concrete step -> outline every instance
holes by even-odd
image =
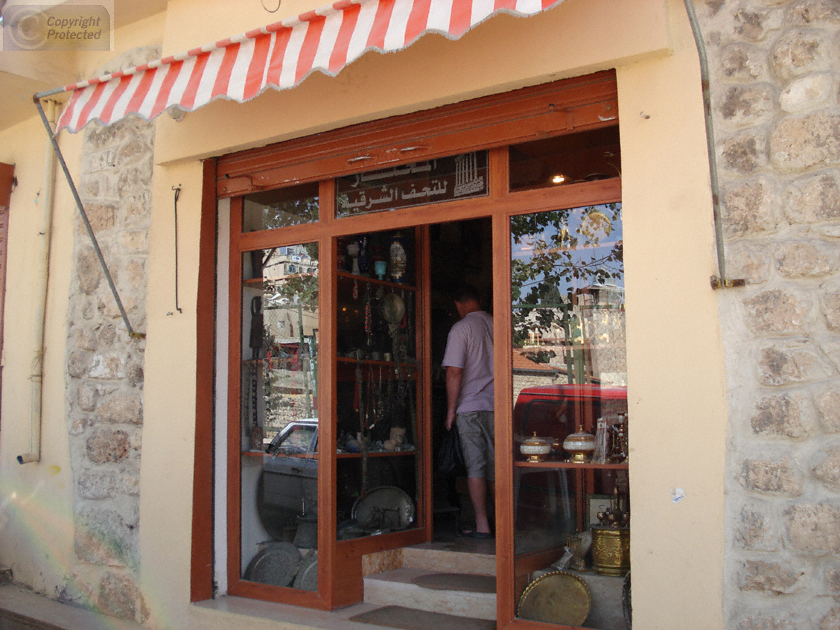
[[[451,590],[441,590],[425,588],[411,583],[414,579],[422,575],[433,573],[450,572],[466,573],[461,566],[452,572],[440,567],[429,569],[403,567],[395,570],[369,575],[364,578],[364,600],[366,604],[385,605],[396,605],[426,611],[479,619],[496,620],[496,593],[480,593]],[[470,554],[456,554],[462,556]]]
[[[402,567],[407,568],[421,569],[433,572],[464,573],[478,575],[496,575],[495,541],[491,539],[485,540],[459,539],[458,543],[446,543],[440,542],[420,544],[402,549]]]

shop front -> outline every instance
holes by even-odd
[[[494,318],[496,397],[495,521],[499,622],[520,618],[581,626],[591,608],[590,581],[614,603],[629,598],[630,512],[624,286],[618,105],[614,73],[607,72],[535,87],[219,158],[211,181],[218,199],[219,258],[231,282],[217,287],[221,304],[229,305],[229,334],[215,370],[228,374],[227,410],[216,422],[227,425],[226,493],[228,509],[228,585],[229,593],[331,610],[363,601],[363,557],[436,540],[435,508],[447,504],[453,480],[435,473],[435,454],[445,431],[446,390],[441,363],[448,330],[455,321],[452,294],[462,285],[474,286]],[[550,611],[544,603],[573,589],[572,610]],[[196,504],[196,522],[209,517],[209,505]]]

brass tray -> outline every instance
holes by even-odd
[[[571,626],[582,626],[590,611],[591,605],[591,592],[585,581],[576,575],[565,571],[555,571],[541,576],[527,586],[520,599],[517,610],[517,618]]]

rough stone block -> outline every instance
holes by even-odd
[[[786,12],[786,22],[792,25],[797,25],[806,26],[814,24],[829,23],[837,23],[840,19],[840,7],[835,0],[799,0],[793,2]]]
[[[779,619],[771,617],[759,616],[748,616],[740,621],[737,626],[738,630],[800,630],[800,626],[792,619]]]
[[[778,534],[772,526],[764,511],[750,506],[744,506],[741,510],[735,529],[735,544],[743,549],[758,551],[776,551],[780,546],[780,539]]]
[[[133,579],[126,575],[113,572],[107,572],[100,583],[98,605],[108,615],[123,619],[136,620],[138,616],[138,607],[142,598],[141,591]]]
[[[79,560],[96,564],[133,567],[137,565],[137,534],[136,527],[127,525],[121,516],[113,510],[85,507],[74,516],[74,549]]]
[[[836,248],[830,248],[823,244],[810,241],[788,241],[780,245],[776,253],[776,266],[780,273],[789,278],[822,276],[837,270],[838,266],[838,258]]]
[[[813,29],[791,29],[782,34],[771,49],[770,63],[773,73],[784,81],[788,81],[795,77],[801,76],[826,68],[828,62],[826,49],[828,48],[821,33]]]
[[[733,14],[732,22],[733,26],[733,31],[736,36],[752,42],[757,42],[765,38],[768,31],[777,29],[781,25],[782,17],[777,11],[757,10],[751,10],[744,8],[739,8]]]
[[[145,287],[146,279],[146,266],[144,261],[134,259],[127,262],[125,266],[125,271],[123,275],[124,282],[132,289],[136,291],[140,291]]]
[[[840,162],[840,113],[825,111],[821,111],[800,117],[789,117],[781,120],[770,133],[770,160],[781,170],[787,172],[799,171],[821,165],[835,165]]]
[[[792,81],[779,97],[779,104],[782,110],[789,113],[802,112],[815,109],[828,104],[833,83],[832,76],[828,73],[816,73]]]
[[[802,223],[807,224],[824,221],[840,219],[840,171],[833,169],[813,176],[809,176],[793,183],[785,193],[785,213],[790,223]]]
[[[148,190],[142,190],[122,198],[122,209],[126,222],[133,224],[140,220],[147,220],[150,213],[151,205],[151,196]]]
[[[80,290],[87,295],[92,295],[97,289],[103,277],[103,273],[95,251],[91,248],[86,247],[79,250],[76,256],[76,273],[78,280]]]
[[[136,135],[131,138],[116,151],[116,163],[119,168],[128,165],[144,160],[150,160],[152,157],[152,149],[142,136]]]
[[[826,290],[821,294],[821,302],[822,312],[825,318],[826,324],[829,330],[836,331],[840,331],[840,289]]]
[[[821,619],[819,629],[822,630],[836,630],[840,629],[840,607],[833,608]]]
[[[803,503],[790,506],[784,513],[787,535],[792,549],[805,554],[818,556],[840,553],[840,510],[835,506],[822,503]]]
[[[778,203],[779,195],[772,181],[762,177],[751,180],[729,189],[723,195],[723,216],[724,226],[727,236],[741,236],[761,233],[774,229],[778,223]]]
[[[108,380],[124,379],[126,375],[125,364],[125,355],[121,352],[117,351],[112,353],[98,354],[94,355],[88,372],[89,378]]]
[[[814,477],[821,482],[831,490],[840,491],[840,447],[835,446],[826,450],[824,458],[813,470]]]
[[[98,500],[109,498],[114,496],[116,491],[116,475],[111,471],[85,470],[79,477],[77,488],[80,497],[85,499]]]
[[[792,593],[798,590],[797,585],[803,572],[788,567],[784,567],[778,563],[747,560],[743,567],[740,584],[740,588],[745,591],[752,590],[778,595]]]
[[[745,460],[742,467],[741,483],[747,489],[751,491],[792,497],[799,496],[803,489],[803,476],[801,471],[794,461],[789,457],[780,461],[758,460]]]
[[[747,310],[748,324],[756,333],[768,335],[800,333],[805,329],[804,322],[809,305],[793,296],[778,289],[763,292],[744,302]]]
[[[840,432],[840,391],[836,388],[831,388],[816,395],[816,403],[823,427],[828,433],[836,433]]]
[[[745,279],[754,285],[767,281],[771,268],[771,260],[761,243],[744,240],[737,240],[727,244],[726,254],[727,260],[727,273],[732,277]]]
[[[85,376],[93,363],[93,354],[84,350],[76,350],[69,353],[67,362],[68,374],[74,378],[81,378]]]
[[[765,133],[760,130],[752,130],[724,140],[719,143],[720,151],[720,165],[739,175],[748,175],[767,165],[768,161],[767,150],[767,139]]]
[[[806,433],[802,420],[802,404],[803,400],[801,395],[784,394],[766,397],[760,400],[755,406],[756,413],[751,417],[750,424],[755,435],[786,437],[800,437]]]
[[[717,110],[724,121],[731,125],[738,127],[761,124],[770,120],[775,110],[775,90],[769,84],[753,83],[745,85],[734,86],[728,87],[717,103]]]
[[[117,462],[121,461],[128,456],[130,446],[128,434],[124,431],[104,428],[96,430],[86,441],[86,455],[89,460],[94,463],[101,464]]]
[[[808,342],[787,342],[766,348],[762,351],[759,363],[759,380],[766,385],[783,385],[823,379],[831,375],[832,371],[828,364]]]
[[[79,418],[75,418],[70,421],[68,430],[68,434],[72,436],[78,436],[83,434],[89,424],[89,419],[86,417],[81,417]]]
[[[120,243],[123,248],[133,252],[146,250],[148,247],[148,231],[144,230],[143,231],[135,230],[133,231],[126,231],[121,234]]]
[[[762,49],[741,43],[733,43],[722,48],[720,52],[720,65],[723,76],[734,81],[753,81],[762,75],[766,66],[766,54]]]
[[[142,364],[135,363],[128,366],[128,382],[133,387],[142,387],[144,380],[144,369]]]
[[[89,203],[84,206],[87,217],[92,229],[98,238],[104,232],[115,227],[117,220],[117,205],[110,203]],[[78,221],[76,227],[77,233],[87,238],[87,231],[82,221]]]
[[[143,407],[141,395],[135,394],[127,394],[123,392],[118,392],[115,396],[101,402],[97,410],[97,418],[100,422],[115,424],[141,424],[143,420]]]
[[[840,566],[835,566],[828,569],[826,573],[826,584],[830,593],[836,598],[836,597],[840,596]]]
[[[116,185],[116,189],[117,193],[121,199],[131,194],[135,194],[148,189],[151,184],[152,174],[152,166],[150,162],[140,164],[131,168],[127,168],[120,173]]]

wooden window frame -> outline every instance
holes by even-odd
[[[214,340],[215,327],[216,207],[219,199],[230,198],[233,209],[244,194],[312,181],[319,182],[320,221],[310,224],[231,235],[231,290],[239,267],[233,253],[285,243],[319,242],[320,270],[335,268],[335,253],[330,245],[337,236],[368,231],[392,230],[481,217],[491,217],[493,260],[511,260],[509,217],[521,214],[621,201],[621,178],[571,184],[558,187],[512,192],[508,190],[508,145],[617,125],[617,90],[614,71],[607,71],[378,121],[225,156],[205,162],[200,245],[197,333],[199,340]],[[354,173],[489,148],[490,193],[487,197],[404,208],[377,214],[335,218],[334,178]],[[213,511],[213,344],[199,342],[197,356],[197,388],[191,601],[199,601],[213,597],[212,527]],[[244,584],[231,572],[230,593],[315,608],[332,609],[348,604],[361,595],[361,558],[349,560],[346,548],[336,542],[334,520],[321,508],[325,524],[319,531],[319,563],[332,568],[342,562],[342,571],[321,571],[318,593],[294,591],[250,583]],[[512,427],[497,431],[496,495],[510,499],[497,502],[497,627],[536,629],[543,625],[515,618],[513,548]],[[321,356],[332,356],[335,350],[335,330],[328,320],[334,309],[334,274],[320,273]],[[496,410],[499,417],[513,417],[511,353],[498,352],[495,358]],[[319,378],[322,409],[330,409],[335,397],[332,361],[319,361]],[[494,332],[500,347],[510,347],[511,315],[502,298],[495,309]],[[319,471],[319,495],[327,505],[335,484],[334,458],[326,458]],[[493,266],[493,295],[510,296],[510,275],[507,266]],[[228,518],[239,520],[238,501],[228,495]],[[360,544],[365,554],[377,550],[377,540]],[[228,473],[238,466],[238,453],[229,456]],[[426,378],[423,396],[429,395],[430,380]]]

